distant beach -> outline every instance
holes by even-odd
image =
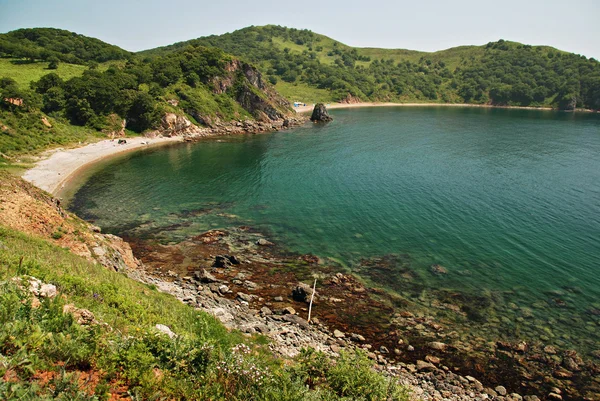
[[[366,107],[464,107],[487,108],[519,109],[534,110],[553,110],[552,108],[546,107],[533,107],[511,106],[478,105],[474,104],[452,103],[390,103],[368,102],[361,102],[357,103],[327,103],[325,104],[328,109],[355,108]],[[293,108],[298,113],[307,113],[312,111],[315,104],[308,104]],[[589,110],[576,110],[579,111],[591,111]]]
[[[111,140],[107,139],[80,147],[71,149],[58,149],[51,152],[49,156],[36,163],[34,167],[28,170],[23,174],[23,178],[40,188],[54,195],[56,195],[64,186],[78,171],[87,166],[108,157],[144,148],[170,143],[181,142],[184,137],[158,137],[154,138],[138,137],[126,138],[126,143],[119,144],[117,139]]]

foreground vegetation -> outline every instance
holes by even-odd
[[[365,48],[354,48],[310,31],[273,26],[247,28],[219,36],[210,36],[142,52],[145,55],[164,55],[190,45],[214,46],[255,63],[267,74],[273,83],[284,81],[298,88],[298,92],[287,91],[288,96],[309,102],[324,99],[310,96],[306,88],[330,91],[332,100],[346,100],[349,94],[364,101],[409,101],[527,106],[547,106],[570,110],[577,107],[595,109],[600,109],[600,65],[598,61],[545,46],[532,46],[501,40],[482,46],[463,46],[433,53],[412,51]]]
[[[267,352],[263,338],[246,339],[239,334],[228,332],[215,318],[186,306],[170,296],[89,262],[41,239],[32,237],[0,226],[0,378],[0,398],[5,400],[30,399],[103,400],[114,394],[140,399],[336,400],[346,399],[383,400],[406,400],[406,392],[392,380],[374,372],[368,359],[360,353],[345,354],[335,362],[322,354],[307,350],[295,362],[285,365]],[[52,299],[40,298],[41,304],[32,304],[32,295],[14,278],[32,276],[57,286],[60,295]],[[69,303],[91,310],[99,324],[79,325],[72,315],[63,313],[63,306]],[[167,324],[178,336],[172,339],[154,328],[156,324]]]

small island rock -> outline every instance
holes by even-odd
[[[327,110],[324,104],[323,103],[320,103],[316,104],[313,110],[310,120],[314,122],[328,122],[333,121],[333,118],[329,115]]]

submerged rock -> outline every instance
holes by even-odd
[[[313,110],[310,120],[314,122],[328,122],[333,121],[333,118],[329,115],[327,110],[324,104],[323,103],[320,103],[316,104]]]
[[[431,267],[431,272],[436,275],[444,275],[448,273],[447,269],[445,267],[438,264],[433,264]]]

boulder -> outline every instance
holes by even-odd
[[[240,292],[237,293],[237,298],[242,301],[249,303],[253,301],[257,296],[244,293]]]
[[[505,387],[500,385],[495,388],[496,393],[497,393],[502,396],[506,396],[507,395],[507,391]]]
[[[336,338],[344,338],[345,336],[346,335],[342,332],[336,329],[335,331],[334,329],[333,336]]]
[[[309,325],[307,321],[299,316],[292,314],[288,314],[283,316],[284,321],[296,324],[304,329],[308,329]]]
[[[282,314],[285,315],[289,314],[290,315],[294,315],[296,312],[294,308],[290,306],[289,306],[282,309]]]
[[[421,360],[417,360],[416,364],[417,370],[422,371],[435,371],[436,369],[435,365],[431,364],[433,363],[423,361]]]
[[[156,324],[155,327],[160,333],[168,335],[170,339],[171,338],[172,339],[176,337],[176,334],[172,332],[172,331],[168,326],[161,324]]]
[[[44,284],[40,286],[39,295],[44,298],[53,298],[57,296],[57,287],[51,284]]]
[[[425,358],[426,361],[432,363],[436,365],[440,364],[441,361],[440,358],[434,356],[428,355]]]
[[[429,348],[440,351],[445,351],[447,347],[447,345],[441,342],[432,342],[428,343]]]
[[[269,307],[263,306],[260,311],[260,314],[263,316],[268,316],[272,315],[272,311],[268,308]]]
[[[310,120],[314,122],[328,122],[333,121],[333,118],[329,115],[327,110],[324,104],[323,103],[320,103],[316,104],[313,110]]]
[[[219,255],[217,256],[216,256],[214,261],[212,265],[212,267],[219,268],[223,268],[227,267],[231,265],[231,263],[227,255]]]
[[[201,270],[194,273],[194,278],[199,281],[203,283],[214,283],[219,281],[219,280],[207,271],[204,269]]]
[[[98,323],[95,318],[92,312],[86,309],[81,309],[76,307],[72,304],[68,304],[63,306],[63,314],[71,314],[76,323],[80,325],[90,325]]]
[[[304,283],[299,283],[292,291],[292,297],[295,301],[309,303],[313,292],[312,288],[308,285]]]

